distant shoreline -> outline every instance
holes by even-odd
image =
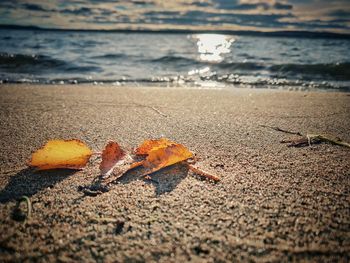
[[[73,29],[51,28],[46,28],[35,26],[7,25],[0,25],[0,30],[28,30],[43,31],[66,32],[78,32],[101,33],[135,33],[150,34],[148,33],[157,34],[206,34],[204,33],[221,34],[233,35],[252,36],[275,37],[282,37],[305,38],[324,38],[343,39],[350,40],[350,34],[346,34],[329,32],[301,31],[276,31],[266,32],[260,31],[238,30],[201,30],[179,29],[166,29],[164,30],[160,29],[156,30],[146,29],[114,29],[110,30],[106,29]]]

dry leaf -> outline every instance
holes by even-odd
[[[109,170],[107,174],[105,174],[104,183],[108,184],[114,181],[119,177],[123,175],[129,171],[143,164],[139,162],[135,162],[135,160],[128,154],[126,154]],[[105,178],[112,174],[114,175],[108,179]]]
[[[99,167],[102,175],[108,175],[113,169],[113,168],[117,163],[120,160],[125,156],[124,152],[118,144],[118,143],[111,141],[106,146],[102,153],[102,160]]]
[[[188,166],[190,170],[199,175],[215,182],[221,181],[219,177],[211,174],[202,170],[198,167],[192,166],[196,161],[194,156],[185,146],[176,143],[165,138],[163,138],[156,140],[147,140],[142,143],[135,151],[136,155],[148,155],[144,161],[137,162],[132,164],[131,167],[137,167],[141,165],[147,169],[143,175],[146,176],[163,168],[186,160]],[[193,158],[193,164],[189,163],[189,159]]]
[[[186,160],[193,157],[193,154],[184,146],[180,144],[174,144],[161,148],[157,148],[150,151],[146,159],[141,164],[148,170],[143,175],[147,175],[157,171],[163,168]]]
[[[35,167],[39,170],[45,170],[61,168],[70,169],[80,169],[85,167],[91,156],[92,152],[86,144],[81,141],[76,139],[70,140],[51,140],[46,143],[43,147],[32,154],[32,157],[28,164],[31,167]]]
[[[164,148],[171,145],[176,144],[176,143],[171,141],[166,138],[159,138],[161,139],[151,140],[146,140],[135,150],[135,154],[138,155],[148,155],[150,151],[155,150],[159,148]]]

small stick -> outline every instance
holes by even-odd
[[[164,117],[169,117],[167,115],[163,113],[159,110],[156,108],[152,106],[150,106],[150,108],[157,112],[159,114],[163,116]]]
[[[304,137],[301,138],[295,139],[289,139],[280,141],[280,143],[288,143],[287,147],[301,147],[310,145],[308,143],[308,139]],[[315,143],[314,141],[313,143]]]
[[[311,135],[307,134],[306,136],[308,141],[308,145],[311,146]]]
[[[220,178],[215,175],[209,174],[209,173],[202,170],[197,167],[196,167],[192,164],[187,163],[188,168],[193,172],[196,174],[197,174],[210,180],[214,180],[212,181],[216,182],[220,181]]]
[[[313,140],[319,140],[324,142],[328,142],[333,144],[342,146],[350,148],[350,144],[338,138],[331,138],[330,136],[318,134],[308,134],[307,137],[310,138],[311,142]]]
[[[23,202],[24,201],[26,202],[27,206],[27,218],[29,219],[31,217],[32,211],[32,204],[30,200],[27,196],[22,196],[20,201],[19,203]]]
[[[81,191],[85,194],[83,195],[90,196],[94,197],[103,193],[102,191],[95,191],[88,189],[84,189]]]
[[[287,147],[297,147],[310,146],[313,144],[317,144],[323,142],[329,143],[345,147],[350,148],[350,144],[338,138],[331,138],[330,136],[318,134],[307,134],[306,137],[303,137],[299,139],[294,139],[282,140],[281,143],[289,143]]]
[[[164,117],[168,117],[167,115],[163,113],[155,107],[153,106],[147,105],[136,103],[133,104],[140,107],[145,107],[153,110],[157,113]]]
[[[289,130],[282,129],[276,126],[275,127],[273,126],[263,125],[259,125],[259,126],[272,129],[276,131],[277,131],[290,134],[301,136],[302,136],[304,135],[299,132],[287,131]]]
[[[31,217],[32,211],[32,205],[30,199],[26,196],[22,196],[18,201],[16,206],[13,212],[13,218],[18,221],[24,221],[24,222]],[[23,215],[20,209],[20,205],[22,202],[26,202],[27,208],[26,215]]]

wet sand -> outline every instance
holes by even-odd
[[[179,262],[192,261],[222,262],[227,261],[344,261],[350,261],[350,149],[330,144],[322,144],[299,148],[288,147],[279,141],[295,136],[273,130],[259,125],[277,126],[283,129],[305,133],[329,134],[350,142],[350,95],[345,93],[299,92],[247,89],[215,90],[98,86],[79,85],[73,86],[0,85],[0,173],[0,261],[84,261],[88,262],[137,261]],[[192,150],[200,159],[200,167],[222,178],[217,184],[201,180],[179,164],[153,175],[153,181],[139,179],[131,172],[111,186],[108,192],[95,196],[85,196],[79,189],[92,183],[98,176],[99,160],[96,156],[85,170],[76,172],[58,171],[35,173],[26,169],[25,164],[31,153],[52,138],[77,138],[83,140],[96,151],[100,151],[109,139],[116,140],[129,150],[146,139],[163,136],[179,142]],[[16,200],[23,195],[28,196],[32,203],[32,216],[25,222],[17,222],[12,215]]]

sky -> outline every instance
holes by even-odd
[[[5,24],[31,26],[37,26],[47,28],[74,29],[98,29],[111,30],[115,29],[150,30],[174,30],[178,29],[199,30],[249,30],[266,32],[271,31],[306,31],[344,33],[350,34],[350,0],[283,0],[279,1],[273,0],[120,0],[116,1],[82,0],[0,0],[0,24]]]

